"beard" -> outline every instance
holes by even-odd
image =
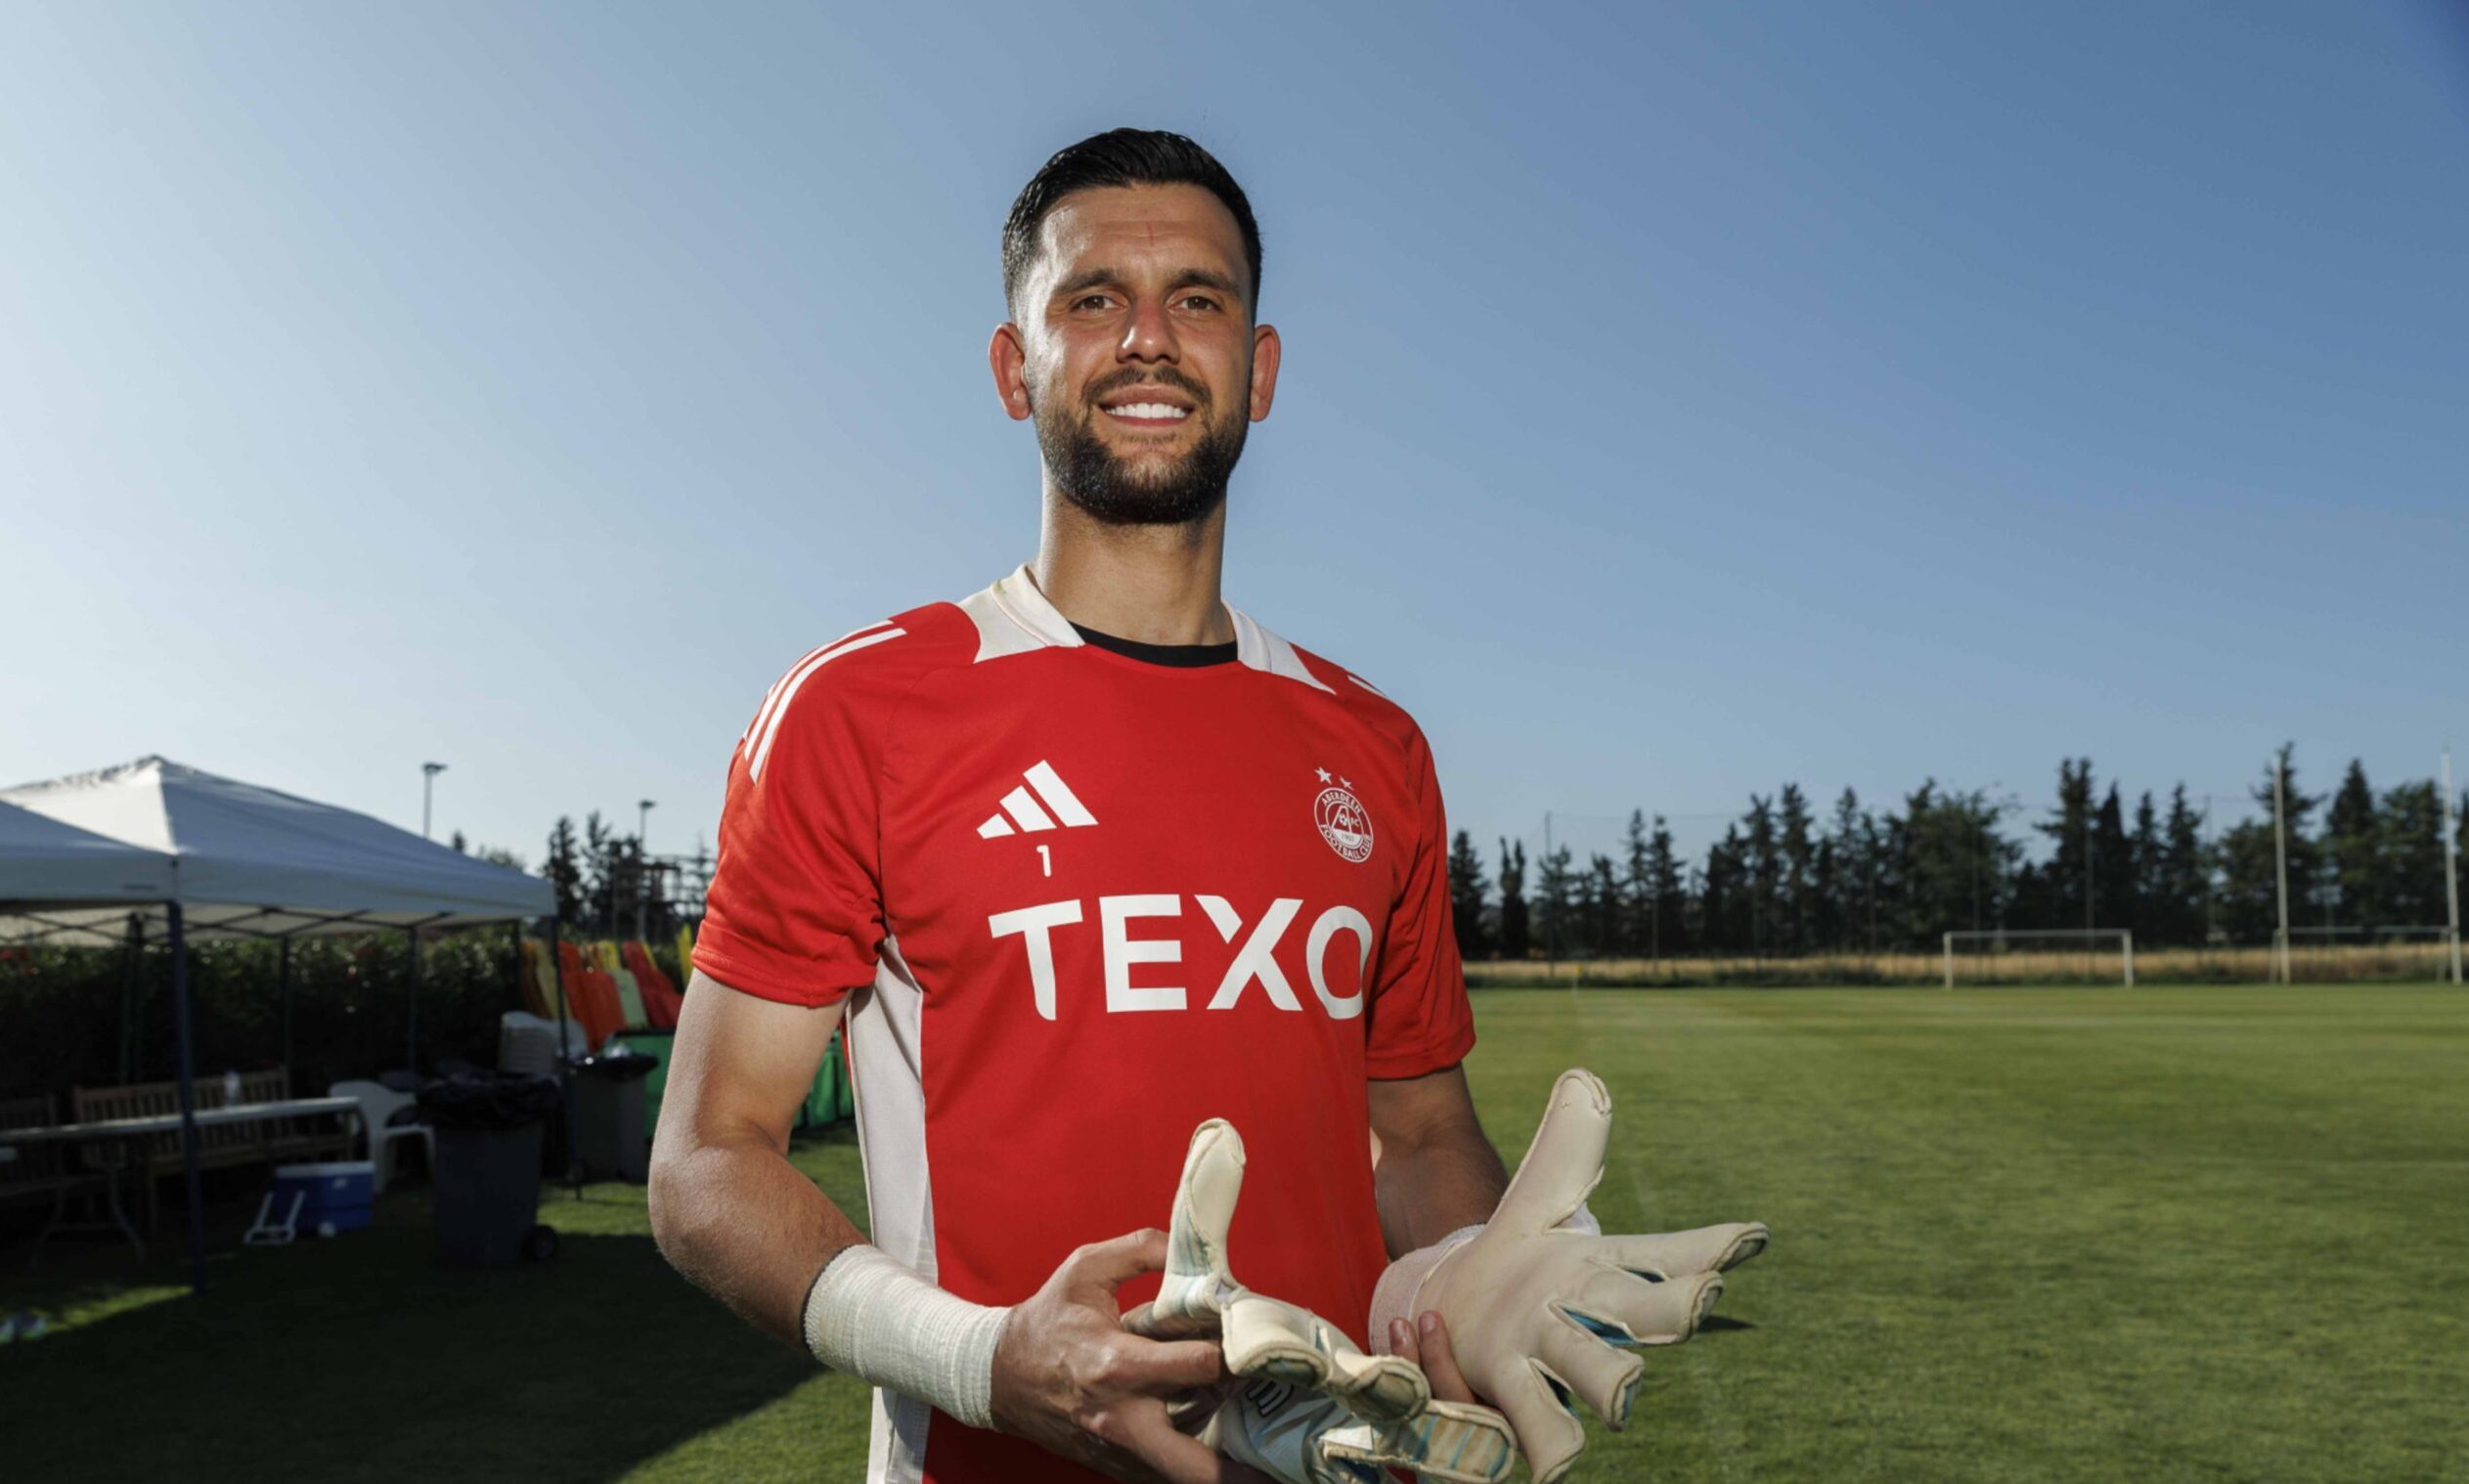
[[[1170,370],[1159,375],[1110,378],[1095,385],[1076,409],[1033,407],[1036,435],[1048,475],[1073,505],[1104,525],[1187,525],[1209,516],[1224,502],[1230,476],[1244,447],[1248,424],[1240,416],[1218,423],[1206,388]],[[1110,448],[1096,429],[1097,398],[1135,384],[1172,385],[1196,403],[1189,417],[1201,420],[1200,440],[1188,451],[1160,467],[1158,455],[1128,461]]]

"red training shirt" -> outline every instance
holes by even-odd
[[[1238,662],[1195,669],[1153,664],[1084,643],[1023,568],[964,601],[919,607],[813,651],[776,683],[734,752],[697,968],[735,990],[805,1007],[849,1000],[846,1027],[875,1244],[962,1298],[993,1305],[1025,1300],[1077,1245],[1166,1223],[1189,1134],[1205,1118],[1227,1117],[1248,1145],[1247,1180],[1228,1243],[1234,1273],[1250,1288],[1313,1308],[1362,1342],[1372,1288],[1387,1260],[1373,1197],[1366,1079],[1419,1076],[1460,1063],[1475,1041],[1446,889],[1444,813],[1428,745],[1408,714],[1341,667],[1296,648],[1232,608]],[[1098,1477],[1015,1438],[968,1428],[917,1402],[877,1392],[869,1478],[877,1484],[1037,1484]],[[1123,1290],[1126,1306],[1155,1292],[1151,1277]]]

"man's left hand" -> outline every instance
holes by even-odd
[[[1690,1337],[1724,1288],[1720,1274],[1761,1252],[1770,1237],[1763,1223],[1737,1223],[1662,1235],[1602,1236],[1566,1224],[1601,1178],[1610,1125],[1609,1094],[1593,1074],[1575,1069],[1560,1077],[1533,1143],[1490,1221],[1392,1263],[1374,1299],[1375,1344],[1422,1366],[1438,1399],[1486,1401],[1506,1414],[1537,1484],[1557,1484],[1584,1448],[1584,1428],[1563,1398],[1573,1392],[1616,1429],[1625,1424],[1642,1377],[1643,1360],[1629,1346],[1674,1344]]]

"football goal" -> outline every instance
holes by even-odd
[[[2124,929],[2074,929],[2070,930],[1987,930],[1948,931],[1943,936],[1944,988],[1955,988],[1960,976],[1973,982],[2027,982],[2073,979],[2101,980],[2119,977],[2127,987],[2136,984],[2133,933]]]

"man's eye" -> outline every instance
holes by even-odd
[[[1206,295],[1189,295],[1183,301],[1186,307],[1207,310],[1217,308],[1215,299]]]
[[[1110,301],[1105,294],[1089,294],[1076,300],[1072,308],[1076,309],[1102,308]]]

